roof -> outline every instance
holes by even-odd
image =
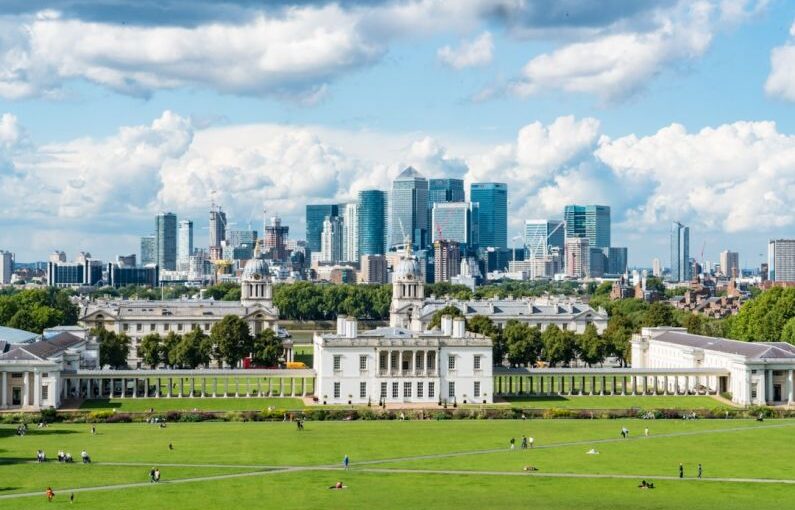
[[[192,300],[156,300],[150,301],[140,300],[112,300],[92,303],[85,308],[82,320],[95,313],[107,314],[113,319],[134,318],[152,319],[161,318],[182,318],[200,320],[204,317],[216,317],[221,318],[227,315],[247,316],[256,312],[263,312],[269,315],[275,316],[279,314],[274,307],[268,307],[261,304],[249,306],[244,306],[238,301]]]
[[[36,340],[39,336],[38,334],[18,329],[0,326],[0,340],[2,340],[12,344],[19,343],[27,343]]]
[[[396,180],[405,179],[423,178],[422,174],[421,174],[413,167],[409,166],[400,173],[396,178]]]
[[[456,306],[465,316],[478,315],[484,315],[494,318],[537,318],[541,320],[548,319],[571,319],[590,313],[594,319],[608,320],[606,314],[583,303],[569,301],[557,303],[540,303],[533,300],[522,299],[518,300],[505,299],[503,300],[471,300],[467,301],[447,300],[428,300],[422,308],[421,315],[423,319],[429,318],[437,311],[447,306]]]
[[[320,335],[325,344],[330,341],[335,345],[403,345],[407,346],[418,345],[428,345],[491,346],[493,340],[483,335],[466,331],[463,337],[453,337],[449,335],[444,335],[439,329],[419,331],[413,331],[409,329],[396,327],[380,327],[375,329],[358,332],[355,338],[350,338],[344,335],[330,334]]]
[[[0,341],[0,354],[5,353],[9,346],[8,342],[1,340]]]
[[[26,349],[27,345],[24,347],[21,346],[13,348],[7,352],[0,355],[0,361],[43,361],[41,358],[31,353]]]
[[[13,348],[0,356],[0,360],[29,361],[43,360],[61,353],[69,348],[86,341],[69,333],[64,332],[56,335],[50,338],[33,343],[21,345]]]
[[[782,342],[749,342],[696,335],[680,331],[666,331],[652,337],[656,340],[674,344],[729,354],[739,355],[751,359],[765,360],[770,359],[784,359],[795,360],[795,346]]]

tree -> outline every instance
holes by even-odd
[[[733,318],[729,333],[732,338],[749,341],[774,341],[782,339],[786,323],[795,316],[795,288],[787,288],[775,287],[761,293],[758,297],[744,304],[737,315]]]
[[[144,363],[152,368],[156,368],[161,362],[167,362],[167,356],[164,356],[164,348],[162,339],[159,334],[153,333],[143,337],[138,348],[138,353]]]
[[[91,334],[96,337],[99,345],[99,358],[100,366],[108,366],[114,369],[120,369],[127,367],[127,360],[130,350],[130,338],[124,333],[119,334],[102,328],[95,328]]]
[[[242,358],[246,356],[251,351],[252,341],[249,329],[248,324],[239,317],[232,315],[228,315],[214,325],[211,331],[211,337],[219,359],[224,361],[230,367],[236,367]]]
[[[444,315],[449,315],[452,317],[462,317],[463,313],[455,306],[451,305],[447,305],[434,313],[428,325],[427,329],[441,328],[441,320]]]
[[[580,360],[587,364],[589,367],[604,360],[606,349],[605,343],[598,333],[596,327],[592,324],[587,324],[583,334],[576,336],[576,349],[579,355]]]
[[[621,366],[625,366],[629,360],[631,352],[630,339],[633,332],[633,325],[630,319],[622,314],[615,314],[609,319],[607,328],[605,330],[603,335],[606,340],[606,354],[616,357],[619,361]]]
[[[172,367],[178,365],[178,352],[177,347],[181,340],[180,336],[173,331],[171,331],[162,339],[162,352],[163,362]]]
[[[541,345],[540,334],[537,328],[531,328],[527,324],[514,320],[510,320],[506,324],[502,334],[509,363],[513,366],[524,365],[530,366],[535,363],[541,350]]]
[[[501,365],[507,352],[506,345],[500,328],[496,327],[493,322],[489,317],[482,315],[475,315],[467,321],[466,329],[471,332],[484,335],[492,339],[493,345],[493,365]]]
[[[682,318],[681,322],[682,326],[686,328],[688,333],[700,335],[703,334],[703,323],[702,318],[699,314],[695,313],[685,312],[685,314]]]
[[[791,344],[795,344],[795,317],[791,317],[793,318],[788,319],[783,328],[781,337],[781,341],[787,342]]]
[[[660,293],[665,293],[665,286],[662,280],[657,277],[651,276],[646,278],[646,289],[652,291],[656,291]]]
[[[558,363],[567,364],[574,359],[575,351],[575,343],[573,335],[567,331],[563,331],[555,325],[548,325],[541,335],[543,346],[543,358],[553,367]]]
[[[270,329],[263,329],[253,340],[253,347],[252,354],[253,362],[258,365],[267,366],[276,366],[283,353],[283,344],[281,339]]]
[[[176,364],[183,368],[187,368],[194,369],[199,366],[209,364],[211,353],[208,348],[207,335],[203,333],[201,329],[196,328],[181,337],[175,349],[175,356]]]
[[[642,325],[646,327],[670,326],[674,325],[674,319],[671,305],[663,302],[655,302],[650,305],[644,316]]]

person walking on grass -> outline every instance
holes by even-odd
[[[645,429],[644,427],[644,435],[645,437],[649,437],[649,430],[647,426]]]
[[[348,470],[349,468],[350,460],[348,455],[346,454],[345,453],[343,460],[343,465],[345,470]]]
[[[529,445],[531,449],[534,447],[534,439],[532,436],[528,438]]]
[[[155,481],[155,474],[156,470],[154,466],[150,471],[149,473],[150,479],[150,483],[154,483]]]
[[[521,449],[527,449],[528,447],[528,440],[527,436],[522,435],[521,445]]]
[[[684,476],[684,469],[682,464],[680,462],[679,467],[679,477],[681,480]]]
[[[52,502],[53,498],[54,498],[55,494],[52,488],[50,487],[48,487],[46,491],[46,496],[48,500],[48,502]]]
[[[702,466],[699,462],[697,470],[697,478],[700,479],[702,478]]]
[[[155,483],[159,483],[161,475],[160,470],[158,469],[156,469],[154,475]]]
[[[514,450],[515,446],[515,438],[512,437],[509,442],[510,446],[510,450]]]

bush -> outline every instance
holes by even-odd
[[[55,408],[49,408],[41,410],[40,415],[40,421],[46,423],[51,423],[55,422],[58,418],[57,412]]]
[[[131,423],[133,420],[131,415],[124,413],[116,413],[108,417],[103,421],[106,423]]]
[[[95,411],[89,412],[85,420],[92,423],[108,422],[106,421],[115,414],[113,410],[104,410],[100,411]]]

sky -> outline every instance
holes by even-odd
[[[628,246],[630,265],[649,266],[654,256],[669,264],[668,231],[674,219],[691,227],[691,256],[715,262],[723,249],[739,250],[742,267],[759,266],[769,239],[795,236],[795,3],[782,0],[516,0],[284,1],[226,0],[4,0],[0,5],[0,249],[13,251],[18,262],[44,260],[56,248],[71,258],[80,250],[106,260],[139,251],[139,237],[153,232],[155,213],[168,210],[195,222],[195,246],[206,247],[208,211],[212,200],[227,209],[231,228],[261,228],[263,216],[281,215],[293,238],[303,238],[305,204],[351,201],[361,189],[386,188],[403,167],[411,164],[427,177],[460,177],[468,182],[495,181],[509,184],[509,239],[522,233],[525,218],[561,218],[564,205],[594,203],[612,206],[613,246]]]

